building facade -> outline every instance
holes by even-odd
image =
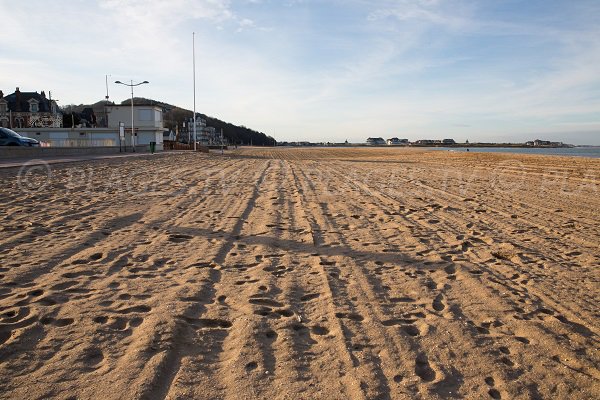
[[[125,141],[128,146],[134,143],[137,145],[146,145],[152,142],[157,143],[157,149],[162,149],[164,125],[163,118],[163,109],[155,105],[134,105],[133,110],[133,118],[134,130],[132,135],[131,125],[132,117],[132,107],[129,105],[111,105],[106,105],[106,114],[108,128],[119,129],[120,123],[123,123],[125,128]]]
[[[162,108],[154,106],[134,106],[134,136],[131,135],[131,106],[109,105],[105,113],[108,115],[109,127],[99,128],[79,125],[74,127],[70,126],[61,128],[49,127],[37,127],[13,128],[21,135],[39,140],[44,147],[69,147],[73,148],[112,147],[122,148],[126,151],[130,151],[134,145],[140,150],[147,148],[151,141],[156,143],[156,150],[163,150],[163,125]],[[120,134],[120,123],[124,123],[124,138]]]
[[[56,102],[50,98],[47,98],[44,91],[40,93],[34,92],[23,92],[17,87],[14,93],[5,96],[0,89],[0,126],[10,128],[34,128],[51,127],[60,128],[62,125],[62,115]]]
[[[386,143],[386,142],[383,138],[379,137],[369,137],[366,142],[368,146],[369,145],[385,145]]]
[[[390,145],[406,145],[410,142],[409,141],[408,139],[400,139],[395,137],[393,138],[387,139],[387,144]]]

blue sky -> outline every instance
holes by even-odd
[[[0,88],[7,95],[17,86],[26,91],[51,91],[60,104],[96,102],[105,96],[105,74],[110,74],[109,81],[134,79],[152,82],[137,89],[136,94],[192,109],[193,102],[192,81],[192,32],[196,32],[197,90],[197,111],[274,135],[279,140],[344,141],[361,142],[370,136],[410,138],[451,138],[474,141],[523,141],[540,137],[572,143],[600,144],[600,0],[543,1],[489,0],[343,0],[124,0],[72,1],[0,0],[3,29],[0,41]],[[120,102],[129,96],[128,89],[109,83],[110,99]]]

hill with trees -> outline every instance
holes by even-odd
[[[207,126],[215,127],[218,132],[223,128],[223,134],[229,143],[245,145],[274,146],[277,142],[274,138],[263,133],[251,129],[244,126],[240,126],[197,112],[197,118],[205,119]],[[193,117],[193,111],[151,99],[134,97],[134,105],[146,105],[151,104],[164,108],[163,121],[166,129],[175,130],[177,126],[181,129],[184,123]],[[122,106],[131,104],[131,99],[121,102]]]
[[[244,126],[240,126],[197,112],[197,118],[201,118],[205,120],[207,125],[213,127],[219,132],[223,128],[223,134],[229,143],[242,145],[275,146],[276,140],[272,137]],[[175,131],[177,125],[181,131],[184,122],[186,122],[193,117],[193,111],[155,100],[139,97],[134,97],[134,105],[154,105],[163,108],[163,116],[164,128]],[[61,107],[66,117],[64,119],[65,127],[70,126],[72,120],[75,125],[80,124],[85,109],[92,109],[98,120],[98,124],[102,123],[106,101],[102,100],[93,104],[87,105],[82,104],[78,105],[73,104]],[[131,99],[126,99],[119,104],[123,105],[131,105]]]

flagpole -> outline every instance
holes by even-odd
[[[197,137],[196,128],[197,130],[196,121],[196,84],[195,55],[195,32],[193,32],[193,101],[194,103],[193,108],[194,112],[193,119],[194,128],[193,126],[194,132],[194,151],[198,150],[197,149]]]

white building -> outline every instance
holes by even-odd
[[[38,128],[26,128],[14,129],[19,133],[25,136],[36,139],[42,142],[43,146],[54,147],[77,147],[81,148],[96,147],[112,147],[119,148],[123,147],[125,151],[130,151],[132,145],[131,124],[131,106],[117,105],[109,105],[106,110],[108,117],[108,128],[88,128],[84,127],[62,128],[52,128],[48,127]],[[146,151],[150,142],[156,142],[156,150],[163,150],[163,125],[162,108],[155,106],[139,106],[133,107],[134,119],[135,144],[139,147],[138,151]],[[125,132],[124,142],[120,137],[119,123],[124,122]]]
[[[163,112],[162,108],[154,105],[133,105],[133,112],[134,137],[136,145],[147,145],[151,142],[156,142],[158,150],[162,149],[164,125],[163,120]],[[106,105],[106,112],[109,128],[118,129],[121,123],[124,123],[126,145],[130,146],[132,142],[131,130],[132,110],[131,105]]]

